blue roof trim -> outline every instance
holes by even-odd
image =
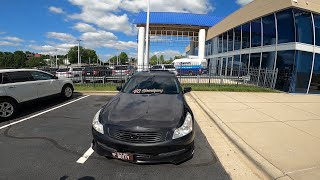
[[[150,15],[150,24],[158,24],[179,25],[200,26],[211,27],[215,25],[220,22],[223,18],[210,16],[203,14],[180,13],[169,12],[151,12]],[[142,24],[142,25],[146,24],[146,20],[147,14],[146,12],[140,12],[134,21],[134,24]]]

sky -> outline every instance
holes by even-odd
[[[103,61],[115,55],[120,51],[126,52],[132,57],[136,57],[137,53],[137,30],[133,23],[135,18],[139,12],[146,11],[147,5],[146,0],[28,0],[1,0],[0,23],[0,51],[7,51],[12,52],[19,50],[52,55],[59,54],[66,54],[70,48],[77,45],[77,39],[82,39],[81,45],[87,48],[94,49]],[[223,18],[227,16],[253,0],[155,0],[151,0],[151,11],[156,12],[182,12],[202,14],[206,14]],[[160,53],[164,54],[166,58],[184,53],[184,47],[176,47],[159,46],[150,48],[151,54]]]

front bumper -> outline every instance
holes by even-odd
[[[123,142],[109,137],[109,136],[101,134],[93,129],[92,131],[93,135],[93,139],[92,146],[96,153],[102,156],[112,157],[112,153],[115,152],[131,153],[133,155],[133,159],[132,163],[144,164],[167,163],[179,164],[188,160],[193,157],[194,149],[194,132],[191,133],[181,138],[173,140],[158,143],[146,144],[138,144]]]

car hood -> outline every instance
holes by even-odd
[[[110,101],[103,109],[100,115],[100,122],[105,125],[112,125],[121,126],[127,128],[140,128],[176,128],[180,124],[180,120],[184,117],[184,100],[181,94],[166,95],[164,94],[134,94],[120,93]]]

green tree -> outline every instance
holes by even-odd
[[[14,62],[13,66],[16,68],[21,68],[26,67],[26,60],[27,62],[26,54],[22,51],[15,51],[14,54]]]
[[[158,60],[158,57],[155,55],[153,55],[150,59],[150,63],[149,61],[150,65],[156,65]]]
[[[128,57],[127,53],[123,52],[121,52],[119,56],[119,62],[120,60],[121,64],[125,64],[128,63],[129,58]]]
[[[32,57],[34,58],[30,58],[27,62],[26,64],[27,66],[28,67],[42,67],[47,65],[43,58],[37,57]]]
[[[164,55],[161,55],[159,59],[160,63],[163,64],[165,60],[164,59]]]

